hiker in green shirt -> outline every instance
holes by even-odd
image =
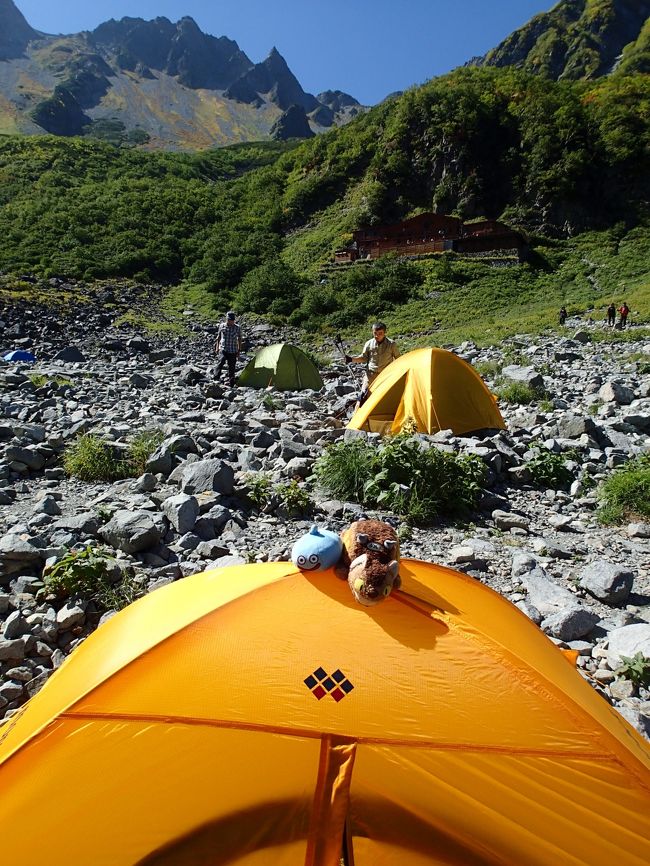
[[[366,371],[359,400],[359,405],[363,405],[369,394],[370,385],[381,371],[400,355],[399,349],[394,341],[386,337],[386,325],[382,322],[377,322],[372,326],[373,337],[365,343],[362,354],[358,356],[345,356],[346,363],[365,363]]]

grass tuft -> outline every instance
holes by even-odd
[[[496,392],[497,397],[501,400],[509,404],[518,405],[528,405],[542,398],[544,393],[524,383],[515,382],[500,387]]]
[[[164,434],[158,430],[146,430],[134,436],[125,452],[121,452],[113,445],[96,434],[82,434],[67,450],[64,456],[64,468],[67,473],[84,481],[102,481],[111,482],[131,477],[137,477],[143,473],[148,458],[164,439]]]
[[[629,462],[611,475],[600,487],[599,494],[601,505],[598,515],[600,522],[608,525],[621,523],[626,520],[637,518],[650,519],[650,455],[645,455]]]

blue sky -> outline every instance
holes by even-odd
[[[364,0],[54,0],[14,0],[33,28],[50,33],[70,33],[92,28],[109,18],[166,16],[174,21],[189,14],[206,33],[233,38],[254,62],[261,61],[275,44],[306,90],[315,93],[328,89],[346,90],[365,104],[373,104],[389,94],[441,74],[490,49],[536,14],[553,8],[555,0]]]

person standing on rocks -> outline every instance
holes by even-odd
[[[629,314],[629,308],[625,300],[622,305],[618,311],[620,315],[620,325],[621,329],[625,329],[627,321],[627,318]]]
[[[368,399],[370,385],[382,370],[400,356],[399,349],[394,341],[386,337],[386,325],[382,322],[377,322],[372,326],[373,337],[365,343],[362,354],[358,356],[345,356],[346,363],[366,363],[366,373],[363,381],[361,394],[358,403],[359,407]]]
[[[234,311],[229,311],[226,317],[226,321],[219,326],[215,350],[216,354],[221,356],[217,369],[217,378],[220,378],[224,367],[227,363],[228,369],[229,381],[230,387],[235,387],[235,374],[236,362],[241,352],[242,343],[240,326],[236,322],[236,315]]]
[[[614,303],[610,303],[607,309],[607,323],[609,327],[614,327],[616,320],[616,308]]]
[[[564,325],[566,323],[567,315],[567,311],[565,306],[562,306],[559,312],[559,321],[560,325]]]

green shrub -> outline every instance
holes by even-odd
[[[251,473],[246,476],[246,485],[248,493],[248,497],[258,509],[262,509],[269,503],[272,493],[272,483],[270,477],[264,473]]]
[[[621,664],[615,672],[617,676],[630,680],[637,686],[650,687],[650,659],[645,656],[639,651],[632,657],[621,656]]]
[[[44,588],[40,592],[45,595],[53,594],[61,598],[78,595],[93,601],[101,610],[119,610],[131,603],[139,596],[143,594],[143,589],[128,576],[123,574],[115,580],[115,561],[104,549],[87,546],[84,550],[67,552],[61,559],[52,566],[46,567],[43,573]]]
[[[556,489],[567,489],[575,478],[566,466],[565,456],[553,452],[541,445],[536,445],[537,453],[526,465],[534,483],[542,487]]]
[[[611,475],[601,486],[599,490],[599,498],[602,504],[598,514],[600,522],[604,524],[616,524],[637,516],[646,519],[650,517],[650,455],[645,455],[629,462]]]
[[[517,382],[513,382],[499,388],[496,393],[497,397],[507,403],[518,405],[528,405],[543,397],[543,392],[539,390],[535,389],[524,383]]]
[[[296,517],[305,515],[310,513],[313,508],[313,504],[306,489],[300,486],[296,480],[294,479],[285,484],[279,484],[274,489],[274,495],[277,500],[278,505],[278,509],[284,512],[290,517]]]
[[[462,515],[475,507],[486,469],[480,458],[473,456],[456,456],[432,447],[423,447],[421,442],[411,436],[397,436],[376,446],[360,440],[334,444],[323,453],[315,465],[315,476],[321,486],[336,497],[357,501],[366,506],[382,508],[399,514],[413,524],[429,524],[437,517]]]
[[[122,453],[113,445],[96,434],[82,434],[67,450],[64,456],[64,467],[67,473],[84,481],[105,481],[109,482],[131,477],[136,477],[142,474],[147,460],[164,438],[162,431],[151,430],[138,433],[131,441],[126,451]]]
[[[295,478],[285,483],[273,484],[270,477],[264,473],[251,473],[246,478],[246,482],[249,498],[259,510],[263,510],[268,513],[282,512],[289,517],[296,517],[308,514],[313,510],[313,504],[306,489],[300,486]]]

